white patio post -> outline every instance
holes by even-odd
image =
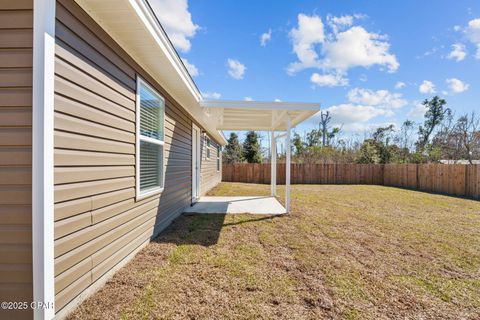
[[[290,209],[290,190],[291,176],[290,178],[291,170],[291,120],[289,116],[287,116],[287,122],[286,143],[286,179],[285,194],[286,212],[289,213]]]
[[[271,164],[271,196],[276,196],[276,157],[277,159],[276,145],[275,132],[271,130],[271,160],[270,158]]]

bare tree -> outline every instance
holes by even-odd
[[[461,143],[460,136],[458,132],[456,123],[454,119],[454,114],[450,112],[446,116],[440,124],[439,129],[436,133],[432,140],[432,147],[439,151],[439,155],[441,159],[457,160],[461,157],[462,153],[462,148]]]
[[[480,142],[480,118],[473,111],[470,115],[466,114],[460,117],[457,121],[456,126],[456,130],[459,134],[462,146],[465,150],[465,155],[468,160],[470,164],[473,164],[474,153],[477,153]]]
[[[325,114],[322,110],[321,115],[320,128],[322,132],[322,146],[327,146],[328,126],[331,120],[330,112],[328,111],[325,112]]]
[[[401,148],[408,150],[412,150],[414,144],[412,140],[415,128],[415,124],[413,121],[406,119],[403,123],[400,130],[400,135],[398,138],[398,144],[399,142]]]

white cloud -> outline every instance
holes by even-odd
[[[465,30],[465,34],[470,41],[471,42],[477,46],[476,59],[480,59],[480,18],[479,18],[469,21],[467,28]]]
[[[268,41],[269,42],[271,40],[272,30],[270,29],[269,28],[268,32],[264,33],[260,36],[260,43],[262,47],[265,47]]]
[[[382,90],[374,91],[367,89],[362,89],[357,88],[350,90],[347,96],[350,102],[365,105],[372,106],[376,106],[380,108],[387,109],[398,109],[403,107],[407,105],[407,101],[402,98],[402,94],[398,93],[392,93],[387,90]]]
[[[208,99],[219,99],[221,98],[221,94],[217,92],[203,92],[201,93],[203,98]]]
[[[186,52],[190,51],[191,45],[190,39],[194,37],[199,26],[193,23],[191,14],[188,10],[188,4],[187,0],[149,0],[150,5],[158,18],[175,47],[179,50]]]
[[[428,50],[421,55],[416,57],[417,59],[421,59],[422,58],[431,56],[435,54],[439,49],[436,47],[434,47],[429,50]]]
[[[376,108],[372,106],[357,105],[351,104],[340,104],[342,105],[333,106],[327,109],[332,116],[332,124],[337,125],[343,125],[343,128],[347,131],[362,131],[367,129],[371,126],[368,122],[373,119],[380,116],[384,116],[389,117],[394,115],[392,111],[379,108]]]
[[[332,119],[337,123],[362,122],[367,122],[375,117],[380,116],[391,115],[391,112],[386,110],[369,106],[349,104],[342,104],[340,105],[333,106],[327,109],[332,115]]]
[[[251,97],[247,96],[248,97],[244,97],[244,101],[253,101],[255,100]]]
[[[243,79],[246,69],[245,65],[244,65],[237,60],[235,59],[228,59],[227,61],[228,69],[229,67],[228,73],[231,77],[238,80]]]
[[[406,87],[406,83],[401,81],[398,81],[395,85],[395,89],[397,89],[398,90],[403,88]]]
[[[359,66],[367,68],[377,64],[386,67],[390,73],[398,70],[399,64],[395,56],[389,53],[390,44],[385,41],[385,37],[378,34],[367,32],[364,28],[356,26],[338,34],[335,41],[325,43],[322,50],[325,54],[325,58],[322,63],[325,67],[334,69],[347,70],[350,68]]]
[[[199,75],[199,72],[196,66],[188,62],[188,60],[184,58],[182,58],[182,60],[186,68],[192,77],[195,77]]]
[[[277,102],[281,102],[283,101],[277,98],[276,97],[274,101]]]
[[[452,50],[447,57],[447,58],[456,60],[457,62],[462,61],[464,60],[467,54],[465,45],[460,43],[457,43],[452,45]]]
[[[424,80],[422,84],[419,87],[419,92],[425,94],[432,94],[436,92],[436,90],[435,86],[431,81],[425,80]]]
[[[480,43],[480,18],[479,18],[469,21],[466,31],[465,29],[465,32],[470,41],[474,42],[475,43]]]
[[[290,65],[289,70],[288,68],[289,73],[294,73],[299,70],[311,67],[318,67],[318,55],[315,49],[315,46],[323,43],[325,39],[324,30],[324,26],[321,17],[316,15],[310,16],[303,14],[298,14],[298,27],[291,30],[289,34],[293,43],[293,50],[297,57],[299,62]]]
[[[329,15],[328,17],[327,15],[327,22],[328,24],[332,29],[334,33],[338,33],[338,31],[351,26],[353,25],[354,17],[350,15],[340,16],[341,17],[333,16]]]
[[[450,90],[454,93],[461,93],[467,91],[469,88],[469,84],[467,84],[458,79],[454,78],[451,78],[446,80],[447,85],[448,85]]]
[[[424,117],[425,113],[426,113],[427,109],[421,102],[416,102],[413,108],[408,112],[407,116],[410,117],[416,118],[420,118]]]
[[[377,64],[389,72],[394,72],[400,67],[395,55],[389,53],[390,45],[386,36],[375,33],[371,33],[360,26],[352,26],[354,20],[351,16],[337,17],[331,17],[327,18],[327,23],[333,27],[334,32],[329,34],[325,34],[325,29],[321,17],[316,15],[310,16],[303,14],[298,14],[298,26],[290,31],[290,35],[293,45],[293,52],[296,54],[298,61],[290,64],[287,71],[290,75],[307,68],[316,68],[321,69],[329,73],[332,71],[346,73],[350,68],[359,67],[368,68]]]
[[[321,75],[317,73],[313,73],[310,78],[310,81],[314,84],[321,87],[327,87],[344,86],[348,85],[348,79],[345,78],[342,73],[339,72],[335,74],[325,74]]]

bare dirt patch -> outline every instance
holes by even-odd
[[[295,185],[292,194],[292,212],[289,216],[277,217],[205,215],[201,216],[182,216],[111,279],[104,288],[85,302],[71,315],[71,319],[458,319],[480,319],[480,202],[380,186],[339,186]],[[219,196],[268,194],[270,186],[232,183],[222,183],[210,193]]]

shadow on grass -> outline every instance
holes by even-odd
[[[171,225],[156,238],[152,241],[159,243],[173,243],[177,245],[195,244],[207,247],[217,244],[219,239],[222,228],[227,227],[231,227],[241,225],[248,223],[252,223],[270,220],[282,217],[281,216],[275,215],[263,216],[259,217],[242,215],[237,215],[239,221],[225,222],[226,216],[225,214],[184,214],[176,219]]]

